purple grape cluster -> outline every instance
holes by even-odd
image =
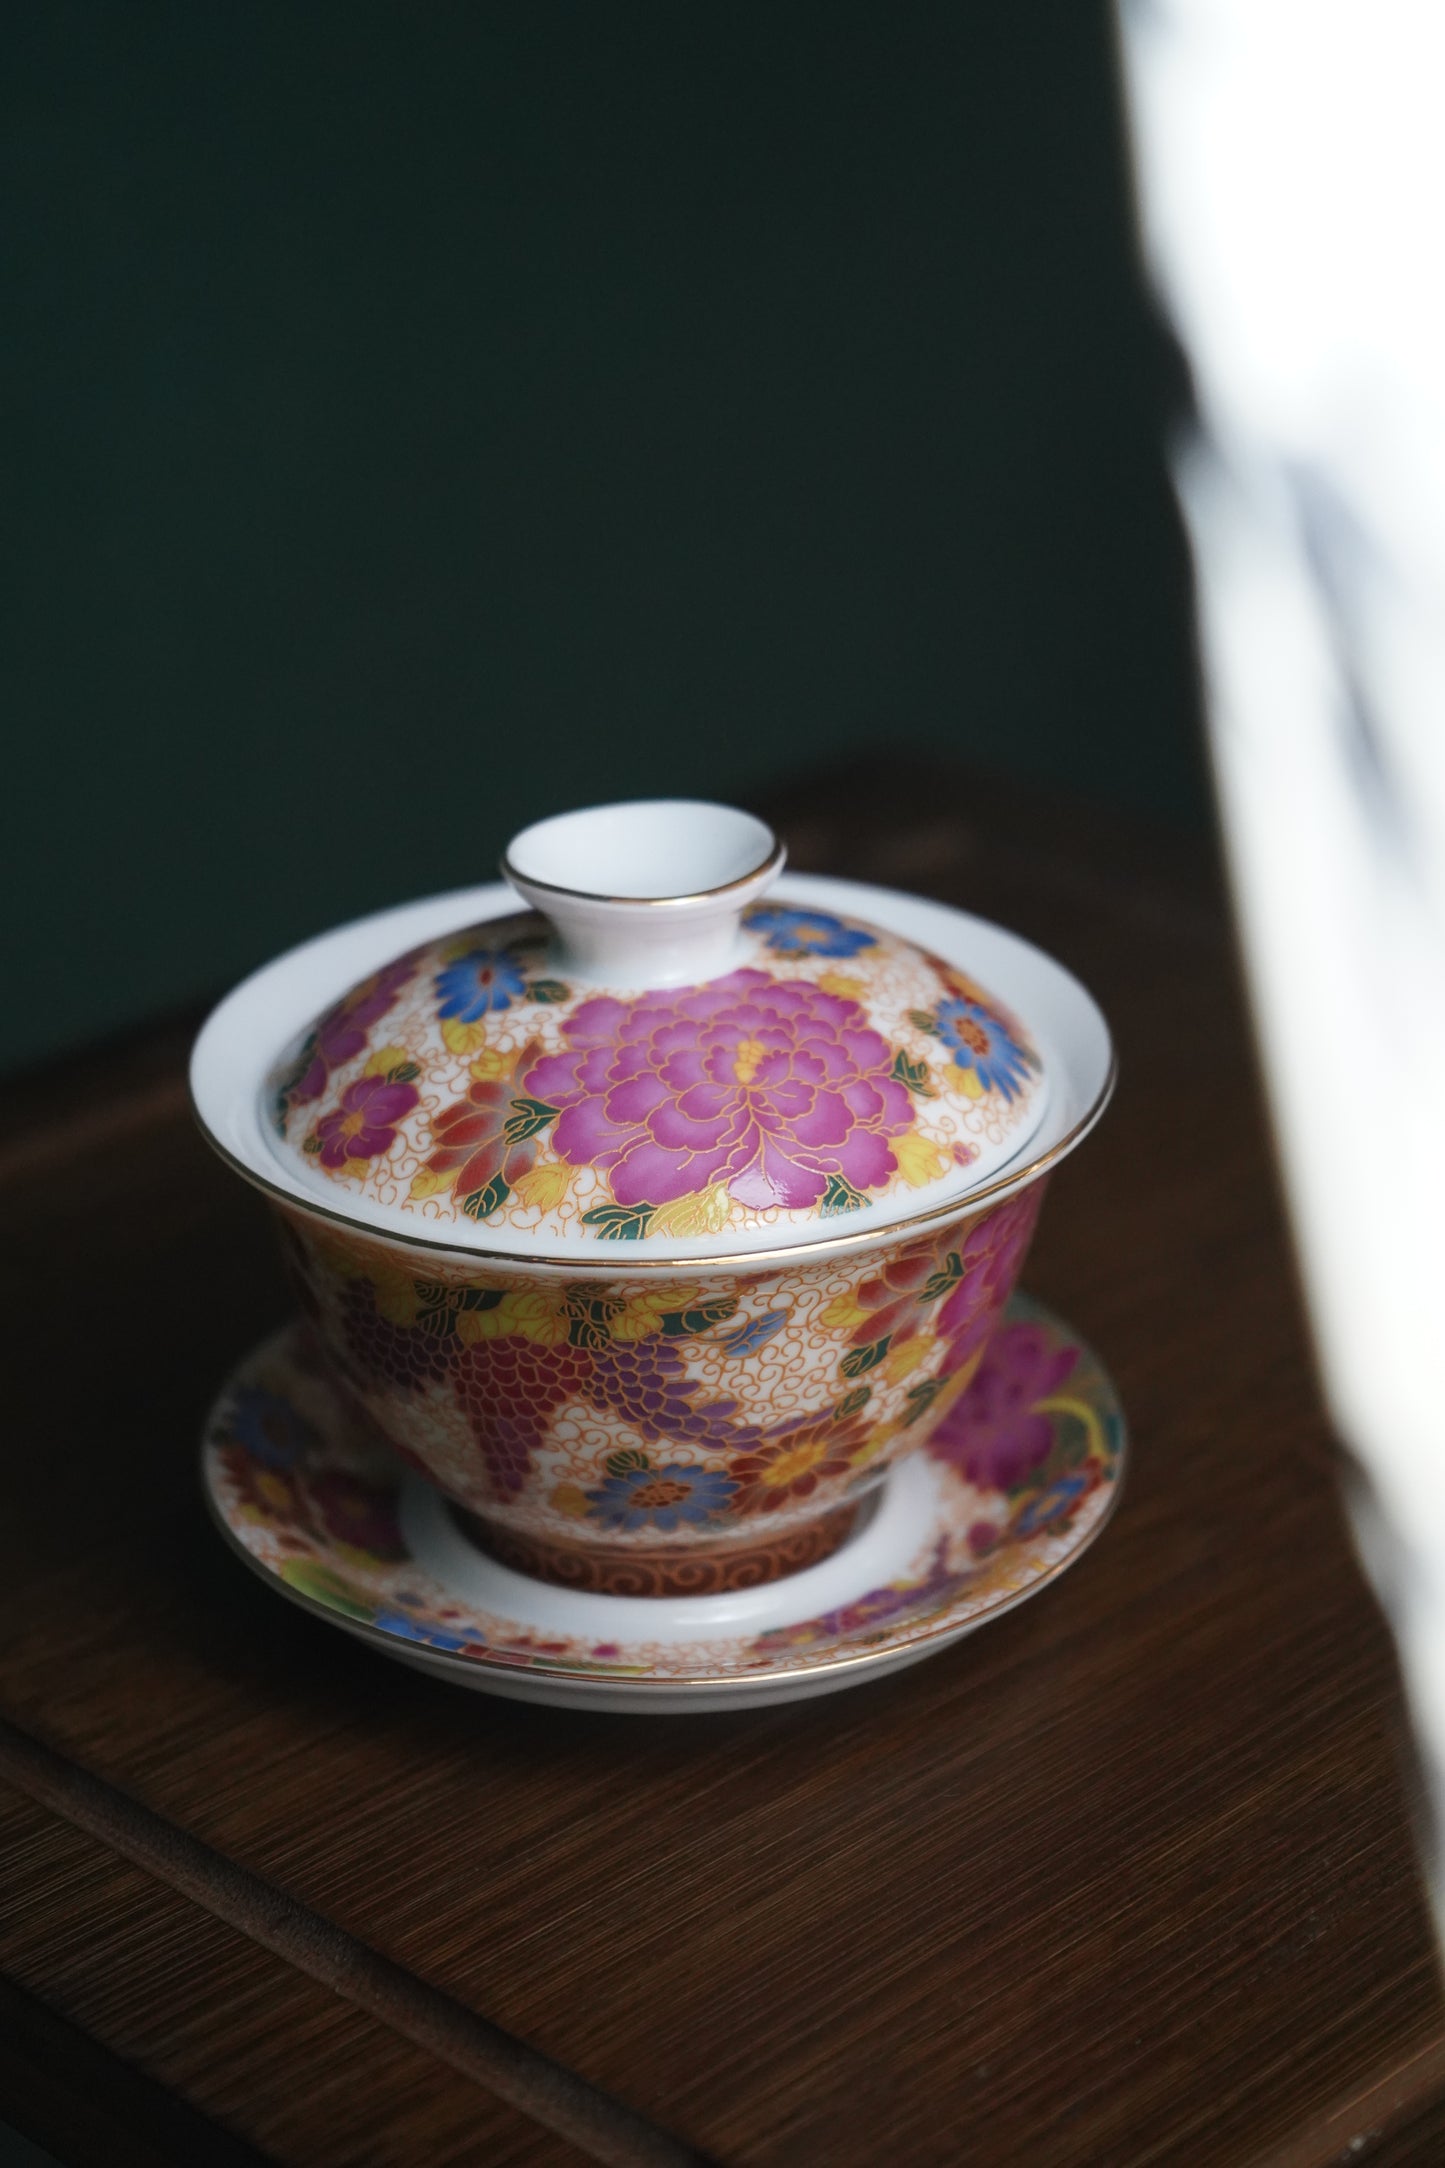
[[[688,1375],[681,1357],[665,1338],[659,1335],[637,1342],[614,1342],[596,1354],[585,1397],[600,1411],[614,1411],[649,1441],[690,1442],[707,1450],[731,1452],[749,1449],[762,1435],[757,1426],[734,1424],[735,1399],[718,1400],[694,1406],[699,1384]]]
[[[450,1368],[454,1386],[483,1459],[495,1498],[506,1501],[518,1495],[527,1480],[534,1451],[542,1444],[550,1414],[585,1387],[595,1359],[589,1352],[566,1345],[546,1347],[520,1336],[508,1336],[457,1348]]]
[[[398,1326],[381,1316],[377,1309],[374,1288],[369,1281],[359,1279],[346,1283],[342,1307],[342,1322],[348,1354],[358,1374],[370,1382],[383,1381],[405,1392],[415,1392],[445,1377],[451,1365],[454,1343],[442,1332],[433,1334],[417,1325]]]

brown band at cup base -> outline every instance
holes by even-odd
[[[453,1503],[449,1510],[469,1540],[506,1567],[551,1584],[592,1592],[631,1596],[668,1597],[720,1594],[759,1586],[823,1561],[841,1546],[851,1534],[870,1500],[845,1503],[764,1543],[636,1552],[533,1538],[508,1529]]]

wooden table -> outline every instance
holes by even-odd
[[[800,863],[939,894],[1018,925],[1080,971],[1116,1022],[1124,1081],[1104,1126],[1058,1178],[1027,1278],[1112,1364],[1133,1429],[1127,1498],[1103,1540],[1056,1588],[919,1668],[831,1699],[763,1712],[657,1721],[546,1712],[470,1695],[398,1667],[277,1601],[222,1550],[202,1511],[193,1464],[200,1417],[226,1369],[286,1308],[263,1210],[200,1145],[182,1100],[183,1033],[70,1059],[10,1089],[2,1155],[7,1411],[0,1559],[0,2112],[78,2167],[272,2160],[322,2168],[711,2160],[763,2168],[937,2163],[1280,2168],[1445,2159],[1445,2028],[1410,1843],[1393,1654],[1344,1537],[1273,1176],[1228,929],[1210,874],[1184,846],[1088,810],[949,775],[913,773],[883,789],[861,769],[774,806]]]

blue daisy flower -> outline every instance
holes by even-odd
[[[1074,1472],[1060,1477],[1037,1498],[1030,1502],[1017,1517],[1013,1525],[1014,1536],[1028,1538],[1068,1518],[1090,1487],[1089,1478],[1082,1473]]]
[[[526,993],[526,975],[513,954],[505,950],[478,948],[451,962],[438,973],[435,981],[440,1017],[470,1024],[495,1011],[503,1011]]]
[[[236,1393],[226,1424],[230,1437],[246,1451],[252,1460],[270,1468],[291,1468],[318,1440],[314,1429],[286,1399],[260,1388],[244,1387]]]
[[[777,953],[794,955],[811,954],[827,957],[848,957],[876,944],[876,936],[827,912],[774,906],[758,908],[747,915],[745,922],[750,930],[765,937],[767,947]]]
[[[959,996],[944,998],[937,1012],[938,1031],[959,1069],[974,1072],[983,1091],[998,1091],[1007,1101],[1016,1098],[1035,1064],[1034,1057],[1012,1037],[998,1017],[976,1002]]]
[[[674,1533],[680,1525],[699,1525],[725,1510],[738,1485],[721,1470],[674,1464],[659,1469],[637,1468],[608,1477],[602,1487],[588,1492],[589,1515],[613,1531],[636,1531],[651,1526],[664,1533]]]
[[[424,1619],[413,1617],[402,1611],[377,1609],[371,1623],[378,1629],[445,1652],[457,1652],[472,1644],[467,1637],[453,1633]]]

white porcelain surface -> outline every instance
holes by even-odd
[[[503,869],[511,885],[555,926],[554,968],[583,981],[653,988],[696,982],[724,974],[738,962],[738,931],[742,910],[772,886],[785,855],[767,825],[743,811],[700,801],[648,800],[584,809],[543,820],[522,831],[508,846]]]

